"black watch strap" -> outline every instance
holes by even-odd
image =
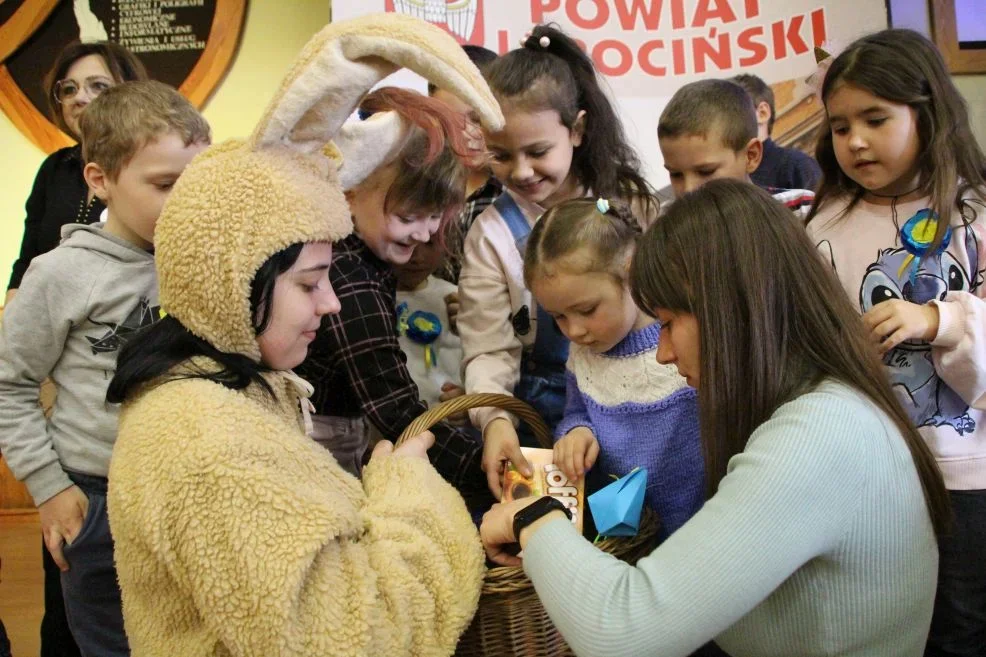
[[[513,521],[513,530],[515,539],[519,542],[520,534],[523,529],[550,512],[558,510],[564,512],[567,518],[571,519],[572,515],[571,511],[559,500],[550,496],[543,496],[533,503],[518,511],[515,515]]]

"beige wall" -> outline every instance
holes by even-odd
[[[245,136],[259,117],[291,62],[311,35],[329,21],[329,0],[255,0],[248,3],[248,12],[239,51],[225,79],[205,109],[204,114],[212,126],[214,139],[218,141],[235,136]],[[0,150],[2,154],[4,175],[0,176],[0,290],[5,289],[11,266],[18,253],[23,230],[24,204],[44,154],[32,144],[0,112]]]
[[[957,87],[968,103],[971,122],[978,142],[986,150],[986,75],[961,75],[953,78]]]
[[[968,103],[973,130],[980,145],[986,147],[986,75],[964,75],[954,77],[956,85]],[[930,0],[888,0],[888,6],[893,27],[916,30],[931,39],[931,16],[929,6]]]

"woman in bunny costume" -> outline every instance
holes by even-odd
[[[486,124],[502,126],[502,117],[485,83],[451,37],[419,20],[391,14],[328,25],[307,45],[251,138],[215,145],[191,163],[176,186],[156,228],[156,255],[165,319],[126,347],[109,393],[110,401],[125,401],[109,477],[108,501],[127,631],[133,655],[450,655],[476,608],[484,568],[482,550],[463,501],[426,460],[431,435],[418,436],[396,450],[385,440],[376,448],[361,481],[345,472],[326,450],[308,438],[310,386],[289,370],[302,360],[322,316],[340,308],[327,279],[333,244],[353,229],[343,193],[384,163],[404,136],[400,119],[382,114],[357,124],[341,125],[373,83],[405,65],[474,105]]]

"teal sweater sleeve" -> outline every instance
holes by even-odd
[[[904,496],[911,507],[923,503],[919,482],[900,434],[888,418],[843,385],[826,384],[783,406],[753,433],[744,452],[732,458],[718,491],[691,520],[634,568],[594,548],[563,521],[548,523],[525,546],[524,566],[550,616],[578,655],[686,655],[745,619],[742,639],[731,645],[728,633],[720,643],[734,654],[814,654],[812,641],[848,648],[838,654],[892,654],[852,651],[848,646],[875,645],[868,636],[852,636],[858,630],[832,616],[819,597],[837,613],[840,605],[866,616],[869,597],[880,594],[881,581],[854,583],[827,575],[873,558],[876,567],[861,565],[859,572],[884,571],[898,559],[904,572],[891,581],[897,587],[901,578],[916,604],[905,601],[899,610],[877,609],[857,632],[881,632],[884,617],[907,619],[899,631],[926,635],[935,582],[913,570],[937,566],[937,556],[926,510],[869,503],[868,487],[904,481],[905,491],[885,493]],[[784,597],[784,609],[804,608],[800,618],[773,616],[772,596]],[[834,571],[807,565],[820,556],[834,564]],[[907,637],[889,646],[919,645],[924,639]],[[783,643],[787,649],[779,653],[766,650]],[[889,597],[897,595],[896,589],[882,592]],[[920,554],[910,555],[908,543]]]

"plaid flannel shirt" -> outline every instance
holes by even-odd
[[[348,417],[364,416],[386,439],[395,440],[409,424],[427,409],[406,367],[406,358],[399,345],[396,321],[396,277],[390,266],[376,257],[356,235],[335,244],[329,281],[341,304],[340,313],[325,316],[306,360],[295,372],[314,385],[315,391],[311,399],[318,414]],[[431,429],[437,441],[429,452],[430,460],[438,472],[460,491],[486,489],[485,478],[480,468],[483,443],[475,437],[443,421]]]

